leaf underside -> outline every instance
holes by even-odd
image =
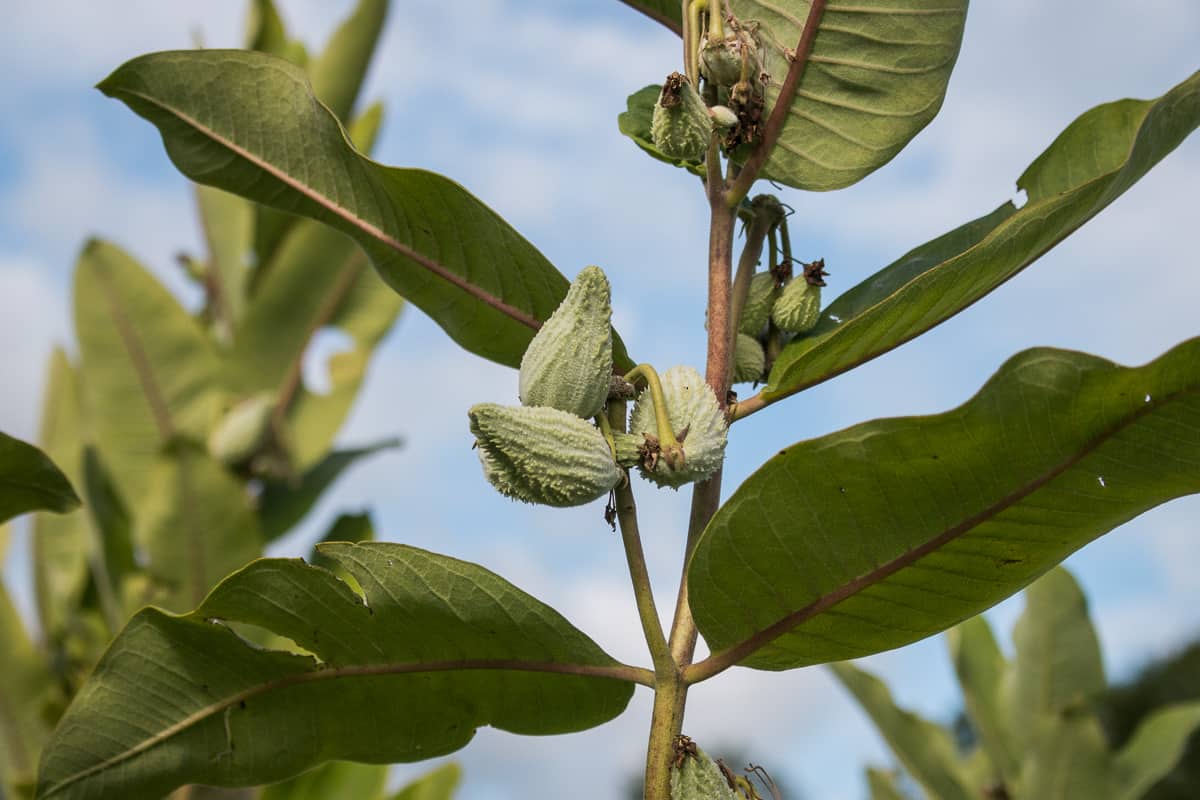
[[[0,432],[0,524],[20,514],[35,510],[45,510],[63,513],[79,507],[79,499],[66,477],[52,461],[40,450],[32,445]]]
[[[974,398],[955,410],[932,416],[877,420],[786,448],[744,482],[710,522],[688,567],[691,602],[698,626],[714,653],[737,649],[727,656],[746,666],[778,670],[869,655],[919,640],[978,613],[1014,593],[1087,542],[1164,501],[1200,491],[1200,341],[1193,338],[1142,368],[1125,368],[1083,353],[1039,348],[1012,357]]]
[[[320,548],[363,587],[364,599],[327,571],[296,560],[261,559],[223,581],[195,612],[179,618],[149,607],[136,615],[112,644],[49,741],[39,772],[39,797],[88,798],[159,796],[182,784],[253,785],[284,779],[329,759],[384,763],[421,760],[448,753],[465,745],[480,724],[524,734],[564,733],[598,725],[621,713],[632,694],[632,684],[615,678],[563,673],[617,664],[556,612],[481,567],[400,545],[333,543]],[[248,624],[287,638],[312,656],[255,649],[213,619]]]

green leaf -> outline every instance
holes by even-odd
[[[775,670],[864,656],[919,640],[980,612],[1022,588],[1084,544],[1164,501],[1200,491],[1200,339],[1192,338],[1144,367],[1128,368],[1082,353],[1040,347],[1014,356],[964,406],[938,415],[876,420],[785,448],[743,483],[716,514],[699,541],[689,567],[690,601],[699,628],[714,653],[712,667],[730,663]],[[703,674],[703,662],[690,669]]]
[[[66,513],[80,506],[80,501],[65,476],[44,453],[34,446],[0,432],[0,523],[29,511],[43,510]]]
[[[458,764],[450,762],[430,772],[405,786],[396,794],[392,796],[391,800],[452,800],[461,781],[462,771]]]
[[[564,296],[569,282],[530,244],[461,186],[430,172],[381,166],[353,151],[333,114],[314,101],[301,69],[258,53],[223,51],[181,51],[146,55],[126,63],[100,84],[101,91],[123,101],[160,128],[171,160],[189,177],[269,205],[327,223],[357,240],[393,289],[427,312],[459,345],[486,358],[516,367],[540,320],[547,318]],[[618,364],[629,361],[618,347]]]
[[[885,684],[873,675],[848,663],[835,663],[830,665],[834,674],[859,703],[909,774],[933,797],[943,800],[974,800],[976,795],[967,782],[958,763],[955,742],[947,730],[913,713],[896,706]]]
[[[203,185],[196,185],[195,190],[200,222],[208,247],[208,261],[206,266],[207,292],[211,300],[218,331],[227,340],[241,318],[244,308],[248,273],[246,261],[253,245],[254,207],[241,197]]]
[[[762,397],[769,403],[837,375],[905,343],[971,305],[1023,269],[1112,202],[1172,150],[1200,123],[1200,73],[1195,74],[1158,99],[1149,101],[1125,100],[1096,107],[1079,118],[1023,173],[1018,185],[1027,191],[1028,201],[1019,211],[1008,202],[989,214],[915,249],[836,299],[824,312],[815,330],[787,345],[771,372]]]
[[[137,614],[110,647],[49,741],[39,772],[39,798],[157,797],[182,784],[243,785],[283,780],[327,759],[383,763],[431,758],[462,748],[481,724],[531,736],[581,730],[610,720],[623,710],[633,691],[623,668],[553,610],[481,567],[398,544],[326,544],[322,551],[351,573],[366,592],[361,598],[330,573],[297,560],[261,559],[223,581],[194,613],[178,618],[151,608]],[[287,637],[316,657],[255,649],[211,619],[254,625]]]
[[[653,142],[651,131],[653,111],[661,92],[661,85],[650,85],[639,90],[627,98],[627,110],[618,115],[618,127],[620,132],[632,140],[638,147],[657,160],[683,168],[701,177],[706,175],[702,163],[685,161],[667,156],[660,152]]]
[[[49,642],[55,642],[77,612],[89,577],[88,556],[92,549],[92,539],[86,516],[82,514],[59,515],[39,513],[33,519],[31,543],[36,603],[40,627]],[[55,347],[49,360],[39,433],[39,441],[47,455],[62,468],[66,476],[77,485],[83,485],[82,455],[85,436],[85,425],[81,415],[78,373],[72,366],[62,349]]]
[[[388,765],[366,764],[335,761],[329,762],[289,780],[266,787],[258,800],[331,800],[335,798],[352,798],[356,800],[383,800],[388,772]]]
[[[218,363],[212,344],[198,324],[166,289],[125,252],[108,243],[94,239],[86,244],[78,262],[75,281],[75,326],[80,345],[84,406],[94,432],[94,440],[125,498],[147,497],[151,469],[166,443],[179,436],[202,442],[218,415],[220,396],[217,385]]]
[[[324,51],[309,64],[309,72],[313,89],[318,99],[341,120],[349,120],[379,38],[389,5],[388,0],[359,0],[354,11],[333,34]]]
[[[961,44],[968,0],[890,0],[886,3],[829,3],[820,19],[816,37],[779,137],[761,176],[801,189],[823,191],[847,187],[890,161],[939,111]],[[745,23],[755,23],[764,49],[763,68],[772,78],[767,87],[764,119],[776,105],[812,4],[811,0],[728,0],[728,9]]]
[[[1026,748],[1033,743],[1021,733],[1034,730],[1040,718],[1047,715],[1058,715],[1090,708],[1092,699],[1105,690],[1107,684],[1102,663],[1099,642],[1089,616],[1086,598],[1075,580],[1065,569],[1055,568],[1033,583],[1025,592],[1026,608],[1013,630],[1015,660],[1000,699],[1008,715],[1008,728]]]
[[[260,555],[262,548],[262,538],[244,484],[202,451],[188,445],[178,445],[159,457],[151,470],[147,494],[139,505],[135,539],[147,556],[147,571],[166,591],[156,602],[174,610],[194,607],[226,575]]]
[[[947,644],[964,699],[966,710],[996,775],[990,776],[1005,784],[1012,784],[1019,777],[1020,767],[1017,751],[1019,740],[1015,740],[1006,725],[1008,716],[1002,700],[1003,683],[1008,672],[1008,664],[1001,652],[990,627],[984,617],[976,615],[947,632]]]
[[[871,793],[871,800],[907,800],[906,796],[900,789],[892,772],[873,768],[867,768],[868,785]]]
[[[1138,800],[1174,767],[1184,752],[1189,737],[1200,725],[1200,700],[1168,706],[1151,714],[1139,726],[1131,739],[1116,756],[1116,767],[1119,790],[1114,796],[1119,800]]]
[[[104,463],[100,454],[94,447],[86,447],[84,454],[83,484],[87,510],[100,540],[103,571],[112,588],[119,587],[126,578],[137,571],[133,548],[133,524],[129,511]]]
[[[1102,730],[1095,716],[1089,713],[1070,712],[1060,715],[1044,715],[1034,720],[1034,727],[1020,733],[1029,740],[1028,755],[1024,762],[1019,796],[1047,800],[1109,800],[1116,795],[1114,764],[1108,753]]]
[[[47,704],[57,699],[53,676],[29,636],[2,583],[0,583],[0,640],[4,643],[0,650],[0,730],[0,795],[4,794],[6,788],[19,784],[32,784],[41,746],[50,733],[45,710]]]
[[[282,57],[300,66],[304,66],[309,59],[303,44],[288,37],[283,21],[272,0],[252,0],[247,27],[246,48]]]
[[[682,6],[679,0],[622,0],[625,4],[658,22],[677,34],[682,31]]]
[[[270,542],[286,533],[304,518],[322,495],[341,475],[345,470],[358,461],[382,450],[400,446],[401,439],[387,439],[362,448],[335,451],[328,454],[314,466],[299,476],[298,481],[272,480],[264,482],[258,506],[259,521],[265,541]]]

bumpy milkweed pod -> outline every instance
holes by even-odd
[[[271,416],[274,410],[275,398],[273,393],[263,392],[252,396],[238,403],[224,415],[206,440],[209,453],[215,460],[230,466],[242,464],[260,452],[269,441],[271,433]]]
[[[819,317],[821,298],[821,287],[825,285],[824,276],[828,274],[824,270],[824,260],[804,264],[804,273],[802,277],[798,277],[785,286],[771,311],[771,319],[781,330],[792,333],[805,333],[815,326]]]
[[[766,326],[773,306],[779,294],[774,276],[770,271],[757,273],[751,279],[738,328],[739,332],[753,336],[759,335]]]
[[[669,158],[692,161],[702,160],[709,142],[713,127],[708,110],[702,98],[684,75],[676,72],[667,77],[653,112],[651,123],[651,137],[657,149]]]
[[[694,747],[694,752],[684,754],[681,760],[677,760],[670,773],[671,800],[743,800],[729,785],[728,781],[714,761],[700,747]]]
[[[613,366],[611,314],[611,289],[607,279],[600,267],[588,266],[579,273],[562,302],[534,337],[522,358],[519,374],[519,395],[523,405],[551,407],[584,418],[594,417],[604,406],[608,395]]]
[[[470,430],[474,434],[485,476],[496,489],[506,496],[526,502],[561,507],[581,505],[603,496],[622,480],[622,474],[602,433],[590,423],[570,413],[549,407],[510,407],[484,403],[475,405],[469,410]]]
[[[699,62],[701,75],[711,83],[724,87],[732,86],[744,77],[757,78],[761,70],[757,41],[746,31],[736,31],[719,41],[706,40],[700,51]]]
[[[757,339],[744,333],[739,333],[736,340],[734,363],[732,378],[733,383],[757,382],[762,380],[765,364],[765,351]]]
[[[727,428],[724,415],[712,390],[694,368],[676,365],[660,375],[670,425],[683,448],[684,462],[676,468],[665,459],[646,458],[640,464],[641,475],[656,484],[674,488],[710,477],[721,465],[726,444]],[[646,436],[649,441],[657,441],[654,403],[650,390],[640,394],[631,414],[629,429],[632,434]]]

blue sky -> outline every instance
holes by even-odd
[[[617,133],[615,120],[628,94],[678,68],[678,40],[614,0],[584,4],[534,0],[480,0],[470,3],[414,1],[395,5],[364,95],[388,106],[378,160],[439,171],[464,184],[518,228],[570,277],[590,262],[604,266],[614,286],[615,321],[633,352],[662,369],[681,362],[702,367],[705,203],[695,179],[650,160]],[[229,0],[184,5],[151,0],[93,3],[51,1],[15,4],[0,35],[0,106],[0,339],[6,346],[0,369],[0,430],[32,439],[45,359],[53,342],[68,342],[71,261],[87,235],[102,235],[130,249],[175,290],[189,298],[172,260],[178,249],[201,250],[188,185],[171,169],[154,128],[89,87],[126,59],[146,51],[191,46],[196,32],[211,46],[238,46],[245,4]],[[786,190],[798,256],[826,258],[831,298],[915,246],[1012,198],[1016,176],[1078,112],[1117,97],[1155,97],[1199,67],[1200,7],[1192,0],[1147,0],[1133,13],[1125,2],[1017,0],[974,4],[962,53],[941,115],[893,163],[850,189],[822,196]],[[1126,363],[1143,363],[1199,330],[1200,262],[1194,250],[1200,137],[1193,137],[1108,210],[1027,271],[961,316],[873,363],[757,415],[735,427],[725,484],[728,491],[781,445],[875,417],[942,411],[963,401],[1011,354],[1036,344],[1078,348]],[[599,506],[566,511],[518,506],[488,491],[471,452],[464,411],[476,401],[516,402],[516,374],[459,351],[418,311],[408,310],[381,350],[342,441],[353,444],[398,432],[409,444],[354,471],[278,553],[297,554],[339,511],[371,508],[383,536],[480,562],[559,609],[618,658],[646,663],[617,538],[601,523]],[[732,743],[817,798],[862,798],[861,765],[891,761],[858,712],[820,669],[778,674],[734,670],[693,691],[686,730],[704,744]],[[1200,632],[1200,581],[1195,576],[1200,501],[1191,497],[1151,512],[1088,547],[1068,561],[1092,598],[1110,672],[1118,676]],[[588,733],[537,741],[485,729],[459,757],[467,769],[463,800],[568,795],[584,800],[617,798],[626,774],[638,769],[649,712],[648,693],[640,691],[623,718]],[[940,638],[868,660],[904,702],[940,719],[957,704]],[[638,484],[638,499],[661,607],[671,605],[688,497]],[[317,46],[353,3],[279,0],[292,31]],[[16,587],[27,587],[23,547],[16,547],[4,572]],[[1021,607],[1011,600],[990,613],[1005,632]],[[308,374],[317,383],[332,339],[323,342]],[[414,374],[428,393],[413,395]]]

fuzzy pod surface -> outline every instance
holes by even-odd
[[[674,73],[667,78],[653,111],[651,123],[651,137],[658,150],[670,158],[697,162],[703,158],[713,130],[713,124],[704,101],[684,75]]]
[[[607,399],[613,369],[610,284],[600,267],[590,266],[583,269],[572,283],[564,299],[534,337],[523,355],[519,371],[519,396],[523,405],[551,407],[584,418],[593,417],[601,411]]]
[[[672,769],[670,774],[671,800],[738,800],[739,796],[729,785],[716,763],[702,750],[697,748],[696,755],[685,757],[681,766]]]
[[[749,285],[738,328],[741,333],[757,336],[762,332],[770,318],[773,306],[779,294],[773,273],[767,272],[759,272],[752,277]]]
[[[738,383],[757,382],[762,380],[765,364],[765,352],[762,346],[755,337],[739,332],[736,342],[732,383]]]
[[[487,403],[474,405],[468,412],[471,432],[475,435],[480,459],[486,479],[503,495],[525,502],[560,507],[581,505],[605,495],[621,481],[622,474],[602,433],[589,422],[570,413],[549,407],[504,406]]]
[[[685,458],[681,469],[674,469],[662,458],[650,469],[643,463],[640,467],[641,475],[656,484],[674,488],[710,477],[722,465],[727,436],[725,417],[715,395],[698,371],[691,367],[675,366],[662,373],[661,380],[670,425],[676,437],[683,435],[681,443]],[[632,434],[656,436],[657,426],[654,405],[650,392],[646,390],[640,394],[631,414],[629,429]]]
[[[815,326],[819,318],[821,298],[821,286],[810,284],[803,276],[793,280],[783,288],[771,311],[771,319],[781,330],[792,333],[805,333]]]

